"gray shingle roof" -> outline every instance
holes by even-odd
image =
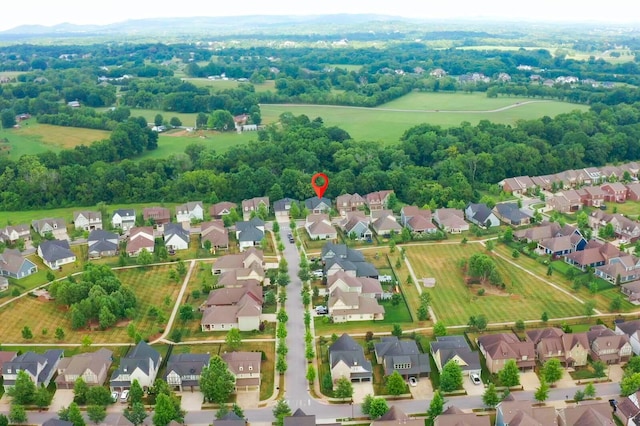
[[[45,240],[40,243],[40,250],[41,250],[43,259],[49,262],[55,262],[59,260],[64,259],[75,256],[75,254],[70,250],[70,246],[68,240]]]

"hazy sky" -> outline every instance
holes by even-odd
[[[578,22],[592,21],[625,23],[640,22],[640,16],[637,12],[639,7],[633,0],[610,0],[603,2],[568,0],[456,0],[452,1],[434,0],[270,0],[243,0],[239,1],[219,0],[195,0],[180,2],[159,1],[111,0],[102,2],[93,0],[30,0],[24,9],[14,1],[11,7],[0,15],[0,31],[27,24],[53,25],[65,22],[76,24],[104,24],[142,18],[203,16],[231,16],[265,14],[276,15],[285,14],[296,15],[342,13],[373,13],[422,18],[446,19],[465,18],[494,18],[503,20],[569,21]]]

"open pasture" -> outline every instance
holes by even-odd
[[[418,279],[432,277],[436,279],[435,287],[428,290],[432,296],[432,306],[439,321],[443,321],[447,326],[467,324],[470,316],[484,314],[490,323],[523,320],[537,320],[545,310],[551,318],[582,315],[584,310],[583,305],[562,292],[555,290],[540,280],[514,267],[496,256],[492,256],[506,285],[506,289],[494,295],[490,288],[482,297],[477,295],[477,286],[467,287],[463,274],[457,264],[462,259],[468,258],[475,253],[486,251],[480,244],[440,244],[406,247],[407,255]]]

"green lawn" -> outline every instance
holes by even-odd
[[[136,159],[157,158],[165,158],[173,154],[182,154],[187,146],[191,144],[200,144],[213,149],[218,153],[223,153],[235,146],[247,143],[252,140],[256,140],[257,136],[256,132],[247,132],[239,134],[235,132],[230,132],[220,133],[219,132],[197,132],[203,136],[202,138],[196,134],[182,133],[180,135],[162,134],[159,137],[157,149],[152,151],[146,151]]]
[[[620,214],[626,215],[632,218],[637,218],[640,214],[640,201],[627,201],[624,203],[605,203],[607,206],[607,213],[613,213],[614,211]]]
[[[506,290],[500,294],[495,295],[487,293],[478,297],[475,290],[470,290],[465,283],[463,275],[457,264],[459,260],[470,257],[474,253],[486,251],[478,244],[444,244],[407,247],[406,252],[418,279],[426,277],[436,277],[436,287],[430,290],[433,299],[432,306],[437,317],[447,325],[463,325],[467,323],[470,316],[484,314],[490,322],[496,322],[539,319],[545,310],[551,318],[578,315],[583,313],[583,305],[559,291],[554,291],[551,287],[532,276],[524,273],[503,260],[494,256],[498,269],[506,285]]]
[[[530,119],[545,116],[551,116],[576,110],[588,110],[587,106],[554,101],[549,101],[519,105],[513,108],[495,112],[490,111],[510,105],[531,101],[531,99],[502,97],[491,99],[480,93],[469,94],[461,93],[413,93],[376,108],[360,108],[333,106],[289,105],[262,104],[261,109],[264,124],[275,122],[282,113],[291,112],[296,115],[305,114],[311,119],[321,117],[327,126],[338,126],[346,130],[356,140],[379,141],[393,145],[408,128],[423,123],[428,123],[447,127],[456,126],[465,120],[475,125],[481,120],[488,120],[499,123],[512,124],[521,119]],[[399,111],[389,111],[395,108]]]
[[[104,331],[99,330],[95,324],[91,329],[77,330],[71,330],[70,319],[67,309],[52,301],[42,301],[30,296],[26,296],[11,304],[0,309],[0,333],[3,337],[3,342],[48,343],[55,343],[54,331],[57,327],[61,327],[65,330],[66,336],[63,343],[80,343],[85,335],[89,336],[94,343],[113,342],[130,342],[126,329],[129,322],[123,321],[116,326]],[[124,285],[130,287],[137,296],[138,305],[133,323],[144,338],[152,338],[157,336],[164,327],[179,291],[180,287],[169,279],[169,266],[158,266],[145,269],[139,268],[119,271],[115,272]],[[157,306],[165,317],[165,322],[160,322],[148,315],[148,311],[151,306]],[[30,327],[35,337],[27,341],[21,337],[21,329],[26,326]],[[166,305],[165,298],[171,303]],[[48,330],[45,335],[42,330]]]

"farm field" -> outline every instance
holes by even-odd
[[[8,144],[3,143],[0,145],[9,145],[2,152],[9,151],[8,153],[13,159],[17,159],[23,155],[32,155],[51,150],[56,152],[62,149],[72,148],[80,144],[88,145],[96,141],[108,138],[110,133],[108,131],[70,127],[56,126],[45,124],[39,124],[33,119],[21,123],[20,129],[6,129],[0,130],[0,141],[8,140]]]
[[[127,334],[128,321],[122,321],[120,325],[104,331],[97,330],[71,330],[69,316],[66,309],[57,305],[54,301],[45,302],[30,296],[26,296],[0,310],[0,333],[3,337],[3,342],[20,343],[57,343],[54,334],[56,327],[62,327],[67,335],[62,343],[80,343],[85,335],[90,337],[93,343],[128,343],[132,341]],[[148,315],[149,308],[154,305],[160,310],[167,321],[181,287],[169,280],[169,266],[157,266],[144,269],[139,268],[116,271],[117,275],[124,285],[132,289],[137,296],[138,306],[133,322],[138,332],[145,338],[151,338],[156,337],[164,326]],[[35,338],[28,340],[22,338],[21,331],[25,325],[30,327]],[[47,329],[47,335],[42,334],[43,329]],[[167,306],[165,298],[171,303]]]
[[[459,260],[470,257],[472,254],[485,251],[481,244],[435,244],[420,246],[406,246],[406,252],[418,279],[433,276],[436,280],[436,287],[429,290],[432,296],[432,307],[439,321],[443,321],[447,326],[467,324],[470,316],[484,314],[490,323],[507,321],[539,319],[544,310],[552,318],[582,315],[584,311],[583,305],[560,291],[554,291],[546,284],[532,276],[521,271],[499,258],[492,256],[506,285],[504,294],[494,295],[489,290],[482,296],[476,295],[477,285],[470,290],[465,283],[462,272],[456,265]]]
[[[281,113],[290,112],[296,115],[305,114],[311,119],[321,116],[326,126],[337,126],[343,128],[356,140],[380,141],[386,144],[395,144],[404,132],[411,127],[423,123],[428,123],[445,127],[456,126],[465,120],[474,125],[483,120],[506,124],[513,124],[520,119],[531,119],[544,116],[553,116],[575,110],[588,110],[587,106],[554,101],[537,102],[524,104],[528,100],[519,98],[502,98],[490,99],[481,94],[439,94],[418,93],[408,95],[407,101],[403,98],[376,108],[361,108],[334,106],[306,105],[286,105],[266,104],[260,105],[264,124],[277,121]],[[495,112],[489,111],[518,103],[515,107]],[[406,111],[411,109],[421,109],[425,111]],[[394,111],[387,108],[399,110]]]

